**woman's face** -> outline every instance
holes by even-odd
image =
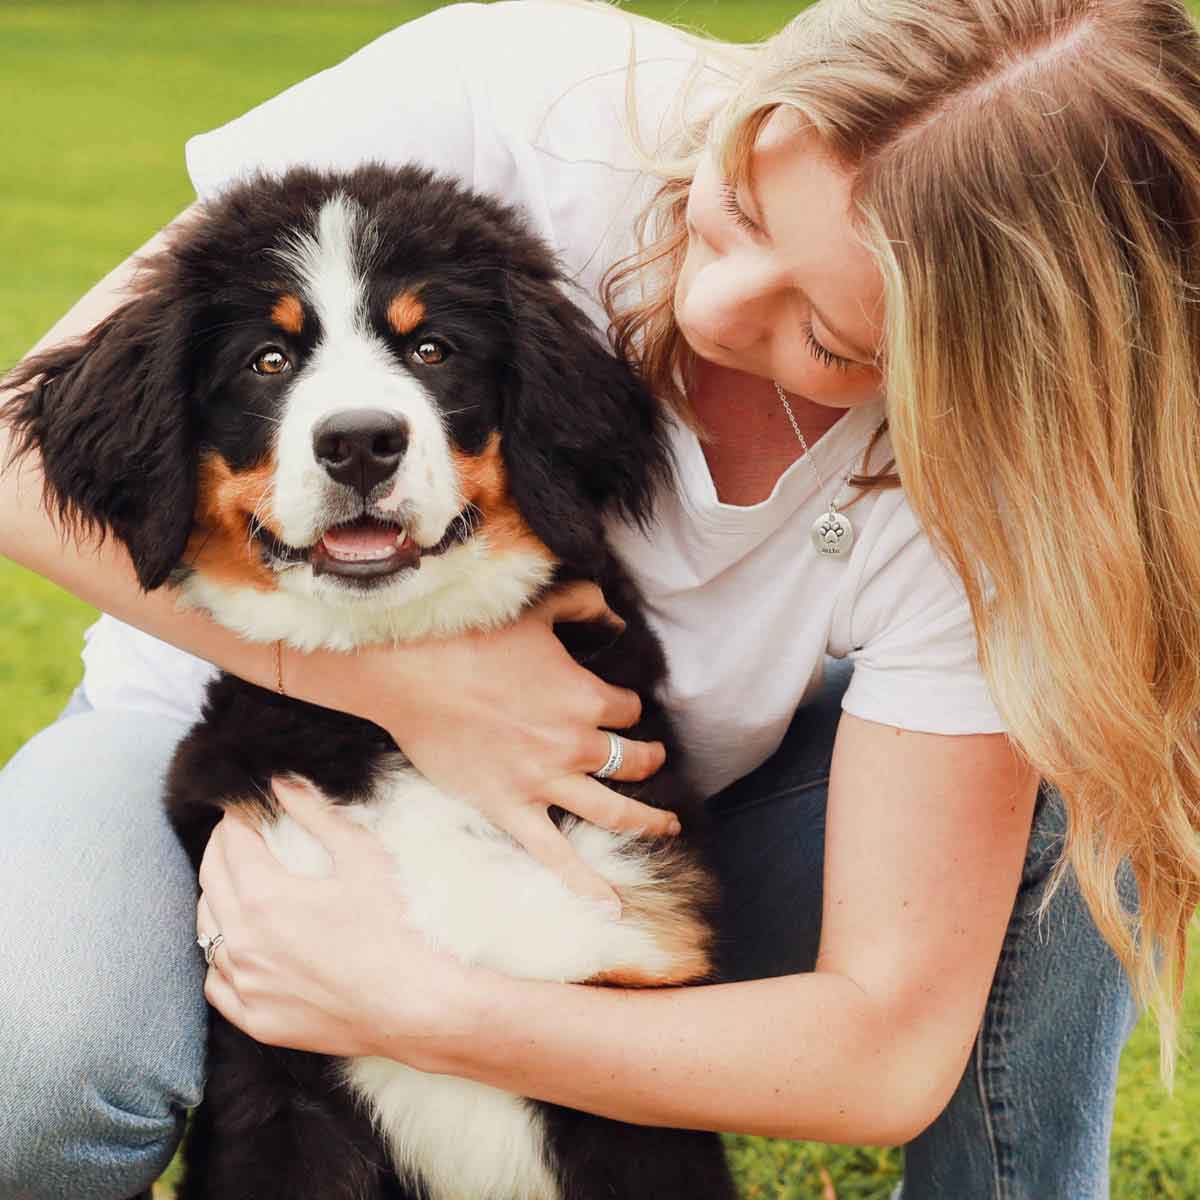
[[[778,381],[787,391],[825,406],[849,409],[879,396],[881,375],[876,362],[880,342],[883,284],[875,262],[856,234],[851,223],[849,178],[828,158],[790,109],[777,109],[762,128],[753,153],[746,183],[734,188],[722,177],[717,157],[711,150],[703,157],[692,186],[687,211],[688,248],[674,296],[675,318],[685,339],[699,357],[736,370]]]

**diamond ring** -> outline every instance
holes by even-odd
[[[206,934],[200,934],[195,941],[204,953],[206,965],[211,966],[216,952],[220,945],[224,942],[225,938],[223,933],[218,932],[212,937]]]

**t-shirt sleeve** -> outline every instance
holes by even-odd
[[[908,513],[911,526],[907,536],[884,555],[859,589],[850,622],[849,656],[855,667],[843,702],[843,710],[864,719],[917,732],[961,734],[1005,732],[1006,726],[991,696],[978,657],[977,640],[963,584],[936,551]]]
[[[187,166],[199,199],[206,200],[238,180],[260,171],[278,174],[294,166],[349,170],[368,162],[397,164],[416,163],[454,176],[465,183],[482,187],[495,182],[477,180],[476,103],[467,81],[471,76],[470,61],[487,35],[488,9],[479,3],[448,6],[392,30],[333,67],[308,78],[220,128],[191,138],[186,147]]]

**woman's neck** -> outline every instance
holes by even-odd
[[[768,497],[781,474],[804,453],[770,381],[701,360],[695,364],[688,398],[706,436],[701,443],[718,498],[725,503],[740,506],[755,505]],[[810,446],[844,415],[844,411],[795,397],[788,398],[801,431]]]

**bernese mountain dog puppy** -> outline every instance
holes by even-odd
[[[512,209],[421,169],[370,166],[342,175],[302,169],[241,182],[207,205],[141,270],[133,297],[83,339],[26,361],[5,382],[16,392],[3,411],[22,449],[41,453],[48,502],[68,527],[111,533],[127,547],[144,590],[167,586],[249,640],[341,649],[501,626],[559,581],[595,580],[628,626],[620,637],[584,629],[571,649],[600,677],[641,694],[645,712],[630,736],[666,742],[669,764],[650,780],[621,790],[679,814],[686,833],[676,840],[617,835],[555,812],[561,830],[623,899],[620,921],[575,895],[470,806],[421,778],[386,731],[224,675],[211,685],[200,722],[177,750],[166,799],[175,826],[196,865],[221,811],[232,804],[255,808],[273,852],[294,872],[318,875],[329,868],[324,850],[273,805],[271,777],[298,774],[371,829],[391,852],[407,899],[405,919],[449,953],[524,978],[659,987],[712,978],[715,896],[698,838],[701,804],[679,773],[679,749],[657,695],[665,663],[633,588],[605,543],[606,517],[644,521],[669,465],[655,402],[567,296],[554,258]],[[189,1136],[183,1200],[621,1200],[722,1200],[735,1194],[717,1135],[628,1125],[375,1058],[343,1060],[259,1045],[212,1012],[207,1092]]]

